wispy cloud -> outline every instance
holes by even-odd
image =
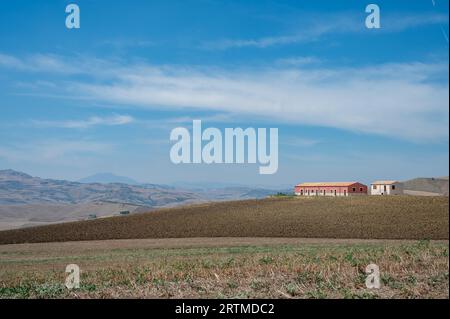
[[[155,43],[151,41],[142,39],[133,39],[127,38],[125,39],[121,38],[117,38],[119,39],[115,39],[105,40],[99,43],[101,45],[108,46],[117,49],[123,49],[132,47],[143,48],[149,47],[155,45]]]
[[[78,120],[56,121],[51,121],[33,120],[32,123],[37,126],[42,127],[49,127],[68,128],[83,129],[92,127],[97,126],[116,126],[129,124],[135,121],[134,117],[127,115],[112,115],[114,116],[104,117],[94,116],[89,118],[85,120]]]
[[[85,73],[90,68],[94,65],[96,69],[103,69],[103,73],[107,72],[109,66],[111,65],[109,61],[98,59],[92,57],[76,56],[72,62],[62,59],[60,56],[52,54],[31,54],[21,58],[10,55],[4,54],[0,52],[0,67],[29,72],[40,72],[68,75],[73,75]],[[92,72],[96,70],[91,70]]]
[[[264,119],[275,125],[282,123],[315,125],[418,141],[440,141],[448,139],[448,63],[398,63],[349,68],[325,68],[321,66],[304,68],[296,66],[268,67],[256,70],[241,69],[227,70],[205,67],[155,66],[143,64],[135,65],[114,65],[104,72],[94,61],[92,66],[78,69],[90,78],[69,77],[58,89],[69,96],[77,96],[97,102],[125,105],[142,108],[176,110],[204,110],[216,113],[231,114],[254,119]],[[68,126],[81,127],[108,122],[97,118],[85,121],[64,124]],[[119,124],[131,120],[126,118],[114,122]],[[65,64],[62,58],[58,63]]]
[[[311,16],[299,17],[299,21],[303,22],[299,29],[283,34],[250,39],[222,39],[215,41],[210,41],[203,44],[201,48],[212,50],[221,50],[250,47],[259,48],[265,48],[280,45],[298,44],[314,42],[327,35],[336,34],[367,32],[364,22],[364,16],[359,12],[347,12],[329,15],[323,14],[318,17],[315,15]],[[401,32],[410,29],[430,25],[438,25],[444,23],[448,23],[448,15],[436,13],[410,14],[406,12],[401,15],[395,15],[383,14],[382,19],[382,28],[377,32]]]
[[[270,118],[272,122],[288,122],[302,124],[317,125],[415,140],[428,140],[448,138],[448,87],[432,81],[434,77],[447,71],[447,65],[412,63],[414,64],[390,64],[364,68],[299,70],[298,68],[277,70],[269,69],[254,72],[238,71],[233,72],[216,70],[212,73],[198,70],[162,69],[143,69],[122,75],[111,84],[75,83],[68,90],[112,103],[118,103],[151,108],[162,106],[169,108],[202,109],[212,111],[227,112],[255,117]]]
[[[9,55],[1,54],[0,52],[0,66],[10,68],[26,71],[47,72],[70,73],[77,73],[77,69],[67,64],[61,62],[61,60],[54,56],[50,55],[46,55],[36,54],[31,56],[24,59],[19,59],[15,57]]]
[[[384,23],[381,29],[387,32],[399,32],[423,26],[440,25],[444,23],[448,23],[448,15],[436,13],[410,14],[406,13],[399,16],[395,15],[384,18]]]
[[[250,39],[219,39],[221,40],[207,42],[202,45],[202,48],[212,50],[224,50],[234,48],[243,48],[248,47],[265,48],[278,45],[282,45],[302,43],[306,43],[318,40],[319,37],[332,30],[332,26],[323,25],[319,25],[302,31],[286,35],[272,36]]]
[[[109,153],[113,148],[112,144],[87,140],[75,140],[52,139],[48,140],[42,140],[30,141],[23,143],[15,143],[14,146],[4,145],[6,146],[0,146],[0,158],[4,159],[11,162],[31,162],[48,164],[49,160],[53,163],[68,164],[72,165],[79,159],[85,162],[89,159],[89,155],[96,156]]]
[[[299,66],[314,65],[318,64],[322,62],[322,60],[316,57],[312,56],[298,56],[296,57],[292,57],[280,59],[276,61],[278,64],[286,66]]]
[[[284,145],[290,146],[295,148],[299,148],[308,147],[314,146],[320,143],[320,141],[316,139],[297,137],[295,138],[290,138],[286,140],[286,139],[281,141],[281,144]]]
[[[447,33],[443,27],[441,25],[441,30],[444,38],[446,41],[448,45],[449,42],[449,38]]]

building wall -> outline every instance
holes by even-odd
[[[367,186],[362,184],[358,183],[348,187],[324,186],[319,187],[317,186],[309,186],[311,187],[303,186],[296,186],[294,191],[296,195],[301,196],[330,196],[328,197],[346,196],[367,195]],[[355,188],[355,191],[352,189]]]
[[[370,188],[370,194],[373,195],[399,195],[403,194],[403,185],[400,183],[395,183],[395,184],[377,185],[376,186],[375,184],[376,188],[375,190],[373,183]],[[395,186],[395,189],[391,189],[393,185]]]
[[[348,188],[344,187],[296,187],[295,191],[296,195],[311,196],[347,196],[348,194]],[[302,195],[302,191],[303,189],[303,193]]]
[[[357,183],[348,187],[350,196],[351,195],[367,195],[368,193],[368,188],[366,185],[359,183]],[[354,191],[353,192],[353,187],[356,190]]]

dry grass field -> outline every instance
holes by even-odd
[[[286,237],[309,238],[349,238],[372,239],[449,239],[449,222],[448,197],[394,196],[390,197],[362,196],[345,198],[299,198],[293,197],[211,203],[166,209],[120,217],[105,218],[96,220],[58,224],[0,232],[0,244],[40,242],[145,238],[231,237]]]
[[[146,239],[7,245],[0,246],[0,298],[215,298],[449,298],[449,265],[447,241],[330,240],[322,239],[267,238],[186,238],[182,239]],[[64,285],[66,264],[78,264],[81,270],[81,284],[79,289],[68,291]],[[381,289],[366,289],[365,284],[365,266],[374,262],[380,267]]]

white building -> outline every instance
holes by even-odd
[[[372,195],[399,195],[403,194],[403,184],[397,181],[376,181],[372,183],[371,182],[370,193]]]

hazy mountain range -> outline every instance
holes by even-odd
[[[131,178],[122,176],[115,175],[111,173],[98,173],[78,180],[78,182],[83,183],[122,183],[127,184],[134,185],[141,184]]]
[[[237,199],[260,198],[274,193],[276,191],[262,188],[236,187],[210,188],[206,189],[198,187],[194,189],[155,184],[145,184],[117,182],[117,180],[124,181],[129,179],[109,174],[98,174],[77,182],[62,180],[44,179],[13,170],[0,170],[0,205],[39,204],[47,204],[51,203],[62,204],[79,204],[102,201],[153,207],[161,207],[181,202],[223,199]],[[97,182],[87,182],[90,180],[97,180]]]
[[[77,182],[63,180],[45,179],[31,176],[25,173],[12,170],[0,170],[0,229],[10,228],[56,222],[85,219],[94,215],[98,217],[116,215],[125,210],[130,212],[147,211],[157,208],[174,206],[176,205],[209,201],[260,198],[276,193],[276,191],[262,188],[236,187],[210,188],[199,188],[192,189],[156,184],[140,184],[128,178],[106,173],[94,175]],[[124,183],[124,181],[133,181],[133,183]]]

